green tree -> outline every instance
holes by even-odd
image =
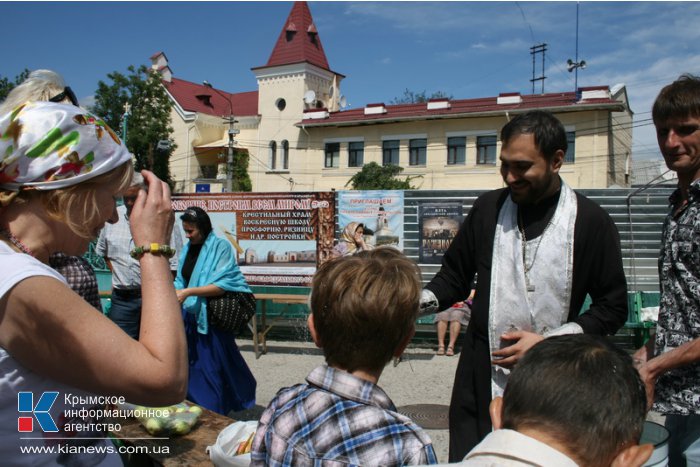
[[[30,72],[26,67],[19,75],[15,76],[14,80],[12,81],[5,77],[0,76],[0,102],[5,100],[10,91],[16,86],[23,82],[29,76]]]
[[[249,161],[249,154],[246,149],[245,151],[236,151],[234,155],[234,159],[232,175],[233,183],[232,182],[233,191],[252,192],[252,182],[248,173]]]
[[[95,96],[95,105],[90,109],[96,114],[102,117],[111,128],[120,129],[127,102],[129,106],[129,114],[127,122],[126,146],[135,156],[135,170],[147,169],[152,171],[160,178],[173,186],[169,166],[169,160],[176,148],[172,137],[171,116],[171,103],[164,87],[161,82],[161,75],[142,65],[136,69],[133,65],[128,67],[126,75],[116,71],[106,75],[112,82],[108,84],[100,80]]]
[[[404,91],[403,96],[395,98],[390,101],[390,104],[400,104],[421,103],[426,102],[432,99],[436,99],[445,98],[452,99],[454,96],[446,94],[442,91],[437,91],[428,96],[425,90],[418,92],[410,91],[407,87]]]
[[[384,189],[388,190],[415,189],[415,187],[410,183],[412,179],[422,177],[421,175],[415,176],[409,176],[402,180],[396,177],[405,169],[399,166],[391,164],[381,166],[374,161],[364,165],[361,171],[355,174],[344,186],[351,185],[352,189],[359,190],[379,190]]]

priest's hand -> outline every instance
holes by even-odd
[[[492,353],[492,363],[507,368],[512,368],[525,354],[531,347],[544,339],[544,337],[538,334],[526,331],[514,331],[502,334],[501,337],[502,342],[510,343],[510,345]]]

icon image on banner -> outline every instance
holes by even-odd
[[[55,432],[59,431],[54,421],[50,415],[49,411],[58,397],[58,391],[44,391],[34,406],[34,394],[31,392],[18,392],[18,412],[21,414],[32,414],[18,417],[18,432],[32,432],[34,427],[33,424],[35,418],[43,432]]]

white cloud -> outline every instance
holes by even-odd
[[[79,102],[81,107],[86,109],[94,106],[96,101],[95,102],[95,97],[94,95],[90,95],[78,99]]]

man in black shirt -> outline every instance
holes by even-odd
[[[425,288],[422,299],[424,312],[441,310],[467,297],[474,274],[479,276],[472,312],[455,378],[450,409],[450,462],[458,461],[492,430],[488,407],[492,397],[501,395],[511,367],[535,344],[548,336],[573,333],[614,334],[625,322],[627,315],[627,292],[617,229],[608,214],[596,204],[572,190],[558,176],[567,148],[565,128],[552,114],[542,111],[532,111],[516,116],[502,129],[501,174],[508,188],[490,191],[477,199],[451,245],[444,256],[441,269]],[[587,294],[592,298],[591,308],[578,315]]]

